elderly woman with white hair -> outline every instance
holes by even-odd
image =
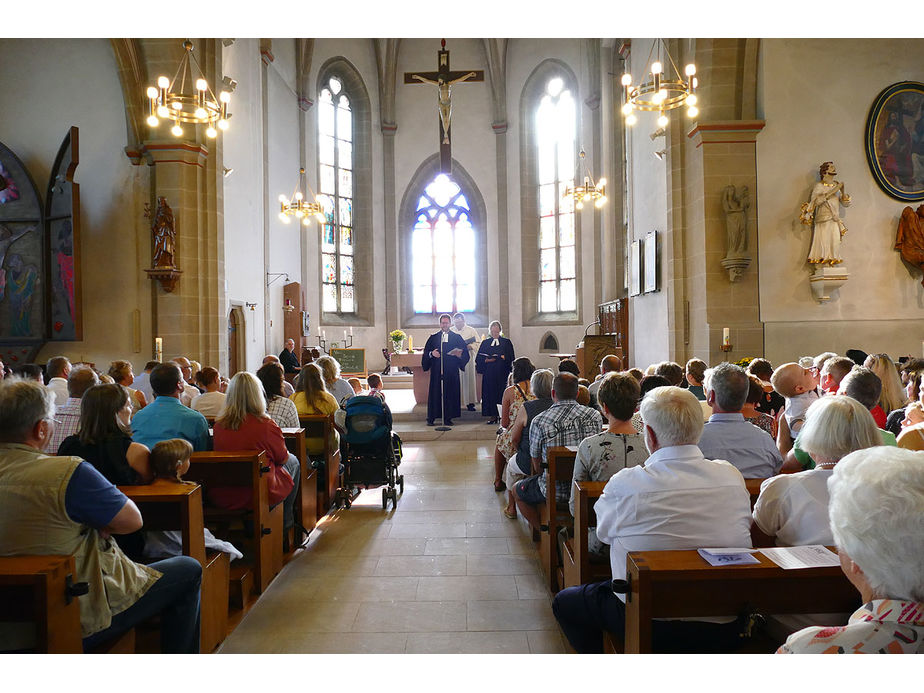
[[[858,400],[842,395],[834,395],[817,400],[809,407],[800,437],[801,446],[815,461],[815,468],[793,474],[785,474],[769,478],[761,484],[761,491],[753,510],[753,520],[758,529],[769,538],[774,538],[777,546],[794,546],[820,544],[829,545],[834,542],[828,522],[828,481],[840,459],[856,450],[882,445],[882,438],[870,412]]]
[[[924,453],[881,446],[850,453],[839,462],[829,481],[829,519],[843,572],[860,594],[864,605],[851,615],[846,625],[835,627],[809,627],[792,634],[777,653],[924,653]]]
[[[326,355],[314,361],[321,369],[326,389],[334,398],[341,407],[345,400],[352,398],[355,394],[351,385],[346,380],[341,377],[341,368],[339,362],[330,356]]]

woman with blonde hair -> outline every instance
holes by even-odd
[[[863,365],[877,375],[883,384],[878,406],[881,410],[881,417],[875,407],[871,412],[880,428],[885,428],[887,416],[890,412],[905,406],[909,400],[904,390],[899,373],[889,355],[884,353],[868,355]]]
[[[295,393],[289,397],[295,404],[299,416],[329,415],[339,411],[339,405],[332,395],[326,390],[321,368],[315,362],[303,366],[296,381]],[[306,441],[308,455],[320,455],[324,453],[324,443],[322,439],[308,437]],[[332,443],[336,445],[337,435],[334,430]]]
[[[281,429],[267,414],[262,385],[251,372],[241,371],[233,377],[228,388],[223,412],[214,425],[214,451],[243,450],[265,450],[270,464],[270,472],[268,478],[269,502],[271,506],[283,502],[284,527],[288,530],[294,523],[293,508],[299,477],[299,463],[296,457],[288,452]],[[208,495],[217,506],[229,509],[239,509],[248,507],[252,504],[251,489],[237,488],[215,488]]]
[[[147,403],[145,395],[140,391],[130,387],[134,381],[133,367],[130,362],[122,360],[116,360],[111,363],[107,374],[112,378],[114,383],[122,386],[127,390],[132,407],[133,412],[137,411],[144,407]]]
[[[338,406],[348,399],[355,395],[353,389],[347,381],[340,377],[341,369],[339,362],[330,356],[326,355],[319,358],[315,363],[320,367],[323,377],[326,389],[333,397],[338,404]]]

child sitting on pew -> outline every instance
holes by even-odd
[[[361,395],[363,391],[362,384],[358,377],[350,377],[347,381],[352,388],[355,395]]]
[[[377,374],[373,373],[367,377],[367,381],[369,388],[367,395],[379,397],[384,403],[385,397],[383,390],[383,385],[381,377]]]
[[[189,470],[193,446],[184,439],[175,438],[159,442],[151,449],[150,460],[156,479],[183,484],[195,484],[183,480],[182,476]],[[178,529],[167,531],[150,531],[146,533],[143,556],[148,559],[182,555],[182,534]],[[243,557],[243,554],[230,543],[216,538],[209,530],[204,528],[205,548],[230,554],[230,561]]]

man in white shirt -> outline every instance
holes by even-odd
[[[56,405],[54,430],[45,447],[45,452],[55,456],[62,441],[67,437],[76,433],[79,425],[81,410],[80,405],[83,394],[89,389],[99,384],[99,380],[94,370],[88,366],[79,365],[71,369],[68,378],[68,398],[63,405]]]
[[[55,394],[55,404],[59,406],[65,404],[68,398],[67,383],[67,379],[71,369],[71,362],[65,357],[59,355],[48,360],[46,364],[46,375],[49,379],[46,387]]]
[[[651,455],[644,465],[621,470],[610,479],[595,506],[598,539],[609,545],[613,580],[626,579],[626,559],[628,551],[692,549],[715,547],[751,547],[749,494],[741,473],[726,461],[705,459],[697,445],[703,426],[701,408],[695,396],[681,388],[669,386],[654,389],[646,395],[641,404],[645,441]],[[626,625],[624,596],[613,593],[611,580],[564,589],[553,600],[553,611],[571,645],[578,653],[602,653],[603,631],[623,634]],[[731,617],[723,624],[698,621],[656,621],[653,625],[653,644],[655,651],[728,651],[736,640],[741,626]]]
[[[190,407],[207,417],[217,417],[221,415],[225,403],[226,395],[220,391],[221,379],[219,372],[211,367],[205,367],[198,373],[198,379],[201,385],[205,389],[204,393],[193,397]]]
[[[178,357],[173,360],[181,369],[184,389],[180,396],[180,402],[187,407],[191,407],[192,400],[200,394],[200,390],[191,383],[192,373],[192,369],[190,361],[184,357]]]

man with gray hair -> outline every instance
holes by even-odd
[[[65,403],[68,398],[67,383],[67,379],[71,370],[71,363],[65,356],[57,356],[49,359],[46,363],[46,376],[48,379],[47,388],[55,394],[55,404],[59,406]]]
[[[144,566],[129,560],[110,536],[135,532],[142,527],[142,517],[136,505],[90,464],[75,456],[49,456],[42,452],[54,432],[54,395],[41,384],[18,379],[4,380],[0,387],[0,555],[11,556],[26,554],[75,556],[75,581],[88,584],[88,593],[78,597],[81,633],[85,650],[118,636],[159,613],[162,653],[199,653],[201,566],[196,559],[181,555]],[[31,647],[29,635],[7,630],[7,624],[0,624],[0,643],[13,650]]]
[[[723,363],[706,371],[704,383],[707,404],[711,406],[713,413],[705,424],[698,446],[707,459],[722,459],[728,461],[739,470],[746,479],[751,478],[762,479],[771,477],[779,473],[783,459],[773,439],[763,430],[745,420],[741,412],[747,398],[749,387],[748,376],[744,369],[734,364]]]
[[[667,386],[652,390],[642,399],[641,408],[646,445],[651,453],[644,466],[627,467],[611,477],[595,507],[598,539],[610,545],[612,579],[625,580],[628,551],[696,549],[710,547],[750,547],[750,498],[742,474],[726,461],[705,459],[697,445],[703,426],[701,407],[695,396],[679,387]],[[573,648],[580,653],[602,653],[603,631],[622,635],[625,628],[625,597],[614,593],[610,580],[563,589],[553,600],[553,612]],[[732,616],[723,623],[692,621],[654,621],[652,636],[654,651],[730,651],[738,640],[741,625]]]
[[[79,365],[71,369],[67,380],[68,398],[64,404],[57,406],[55,415],[56,423],[54,432],[44,450],[52,455],[56,454],[61,442],[67,437],[76,433],[79,424],[81,411],[80,407],[82,395],[90,388],[99,384],[99,380],[95,371],[87,365]]]

